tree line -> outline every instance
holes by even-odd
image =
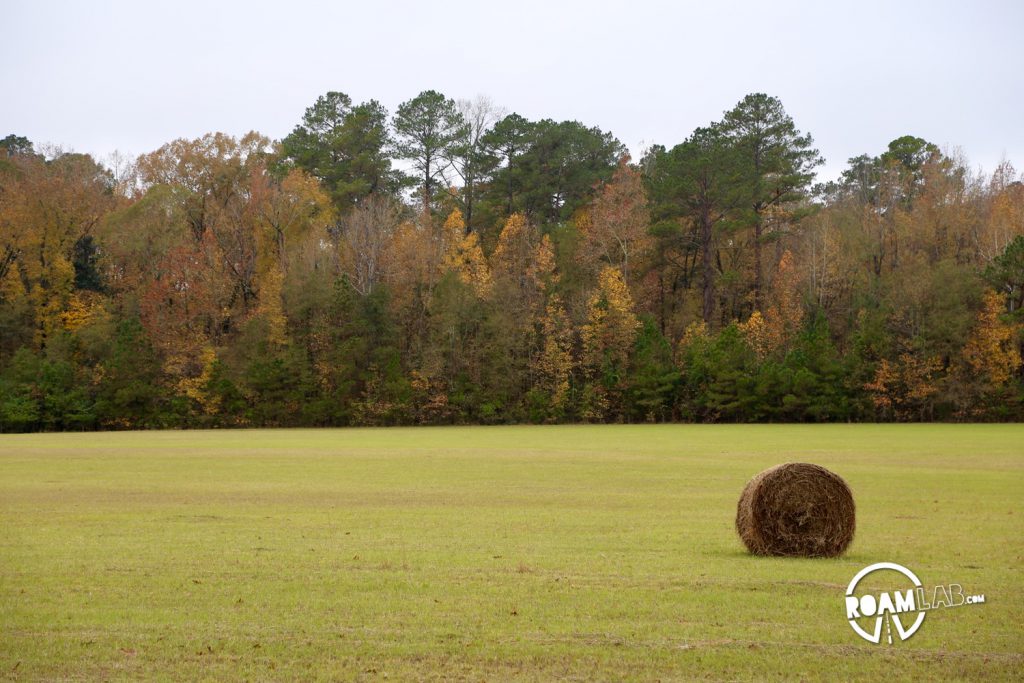
[[[837,181],[814,184],[822,157],[775,97],[753,93],[675,146],[653,145],[635,162],[612,134],[576,121],[530,120],[480,99],[462,102],[428,90],[389,112],[376,100],[358,104],[339,91],[318,98],[291,133],[278,142],[256,133],[178,139],[135,159],[115,157],[106,165],[82,154],[38,150],[16,134],[0,140],[0,431],[186,427],[682,421],[1020,420],[1024,415],[1024,184],[1008,161],[986,176],[922,138],[903,136],[875,154],[855,157]]]

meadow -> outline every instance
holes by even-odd
[[[0,436],[0,678],[19,680],[444,680],[913,679],[1018,680],[1024,667],[1021,568],[1024,564],[1024,425],[639,425],[153,432]],[[846,478],[858,505],[857,535],[847,554],[837,559],[773,559],[748,556],[733,529],[736,501],[747,479],[766,467],[786,461],[815,461]],[[930,585],[955,582],[987,603],[929,613],[920,631],[902,644],[872,645],[857,637],[844,618],[843,593],[856,571],[879,560],[901,563]]]

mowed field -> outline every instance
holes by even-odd
[[[0,679],[306,680],[443,680],[908,679],[1019,680],[1024,670],[1024,425],[657,426],[653,425],[172,432],[0,436]],[[858,504],[858,533],[848,553],[840,559],[767,559],[748,556],[733,529],[736,501],[747,479],[768,466],[794,460],[823,464],[848,480]],[[845,620],[843,592],[856,571],[879,560],[904,564],[927,585],[961,583],[967,594],[984,593],[986,604],[930,612],[919,632],[903,644],[871,645],[856,636]]]

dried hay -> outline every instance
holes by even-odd
[[[853,540],[855,529],[855,506],[851,491],[843,479],[825,468],[810,463],[787,463],[770,468],[755,476],[744,488],[737,506],[736,528],[747,549],[754,555],[816,557],[833,557],[842,554]]]

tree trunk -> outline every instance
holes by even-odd
[[[430,211],[431,189],[431,156],[429,153],[425,155],[424,174],[424,206],[428,216]]]
[[[758,212],[755,216],[754,231],[754,256],[755,266],[753,295],[754,299],[753,304],[755,311],[761,311],[762,301],[762,286],[763,278],[762,255],[762,245],[761,241],[763,228],[762,223],[761,216]]]
[[[714,300],[715,296],[714,285],[714,266],[711,253],[712,239],[712,221],[709,209],[703,209],[701,215],[701,226],[700,237],[703,273],[703,299],[702,314],[704,322],[711,326],[714,311]]]

